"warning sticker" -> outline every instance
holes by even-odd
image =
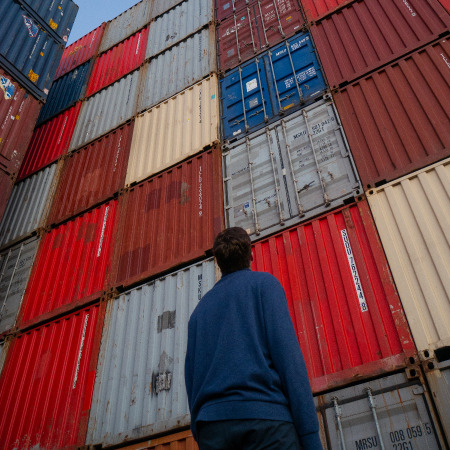
[[[253,91],[252,90],[257,88],[258,86],[256,78],[251,80],[246,83],[246,88],[247,92]]]

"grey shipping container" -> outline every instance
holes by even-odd
[[[140,71],[140,69],[129,74],[105,89],[100,91],[83,102],[81,109],[70,144],[69,150],[73,150],[78,148],[116,128],[130,119],[135,115]]]
[[[86,445],[99,444],[105,446],[117,444],[130,440],[137,439],[189,425],[190,419],[184,379],[184,362],[187,344],[187,327],[189,318],[201,297],[213,287],[216,278],[214,259],[209,259],[131,290],[110,301],[106,313],[86,441]]]
[[[150,26],[146,54],[146,59],[153,56],[183,39],[206,25],[214,19],[214,3],[210,0],[186,0],[156,19]]]
[[[22,7],[12,0],[1,0],[0,5],[0,66],[24,86],[38,99],[45,100],[51,85],[63,51],[63,46],[51,36],[44,31],[28,14]]]
[[[144,67],[141,74],[138,108],[139,113],[155,105],[185,89],[203,78],[216,71],[216,58],[214,25],[210,25],[167,50],[149,61]]]
[[[347,450],[354,449],[359,450],[375,448],[399,450],[426,449],[443,449],[443,436],[436,424],[436,417],[433,412],[428,391],[419,377],[410,380],[404,372],[342,389],[337,390],[315,398],[316,406],[322,415],[323,424],[327,434],[327,446],[329,450]]]
[[[40,240],[37,236],[32,238],[6,250],[0,253],[0,335],[11,329],[15,324],[16,320],[27,284]]]
[[[58,162],[49,166],[18,183],[14,186],[10,197],[2,220],[0,224],[0,248],[4,246],[25,237],[40,227],[44,227],[46,219],[56,186],[58,179]]]
[[[109,21],[106,28],[100,45],[99,52],[102,53],[111,47],[115,45],[145,26],[150,20],[150,13],[153,0],[142,0],[113,19]]]
[[[184,1],[185,0],[153,0],[152,2],[151,15],[151,19],[152,19],[162,14],[180,3]]]
[[[293,114],[232,144],[223,154],[223,167],[225,214],[227,226],[240,226],[247,230],[253,240],[290,226],[343,205],[346,200],[362,193],[356,170],[350,154],[333,101],[326,99]]]

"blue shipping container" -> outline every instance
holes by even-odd
[[[45,100],[52,83],[54,75],[59,64],[63,51],[63,46],[51,36],[44,31],[41,26],[32,19],[23,8],[12,0],[1,0],[0,5],[0,66],[9,73],[30,92],[38,99]]]
[[[49,34],[54,34],[55,37],[62,42],[66,43],[67,41],[78,11],[78,6],[71,0],[17,0],[28,12],[34,16],[36,20],[44,26]]]
[[[38,125],[63,111],[71,106],[76,102],[83,98],[86,90],[94,60],[92,59],[56,80],[53,84],[48,96],[47,101],[41,110],[40,114],[37,121]]]
[[[223,138],[229,140],[241,137],[251,131],[255,131],[266,123],[276,120],[286,113],[290,113],[309,104],[326,90],[326,85],[312,43],[310,33],[301,33],[267,51],[259,57],[240,66],[227,74],[225,78],[221,80],[221,114]]]

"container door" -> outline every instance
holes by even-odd
[[[408,380],[405,374],[401,373],[318,396],[315,400],[324,417],[329,439],[329,450],[369,449],[374,448],[399,450],[426,449],[438,449],[442,448],[439,443],[439,433],[435,425],[435,419],[431,412],[428,396],[424,387],[419,379],[412,382]]]
[[[227,226],[239,226],[247,230],[249,234],[258,237],[262,231],[277,225],[284,225],[285,218],[289,216],[287,195],[280,156],[280,150],[274,131],[267,128],[250,138],[246,138],[224,155],[224,184],[225,206]]]
[[[264,56],[264,61],[267,73],[268,84],[271,88],[271,97],[275,114],[282,114],[287,110],[297,106],[309,103],[324,92],[326,88],[324,80],[310,37],[309,33],[302,33],[270,50]]]
[[[232,72],[221,81],[222,120],[222,124],[224,139],[232,139],[245,133],[250,129],[260,126],[273,116],[272,110],[269,99],[269,91],[262,61],[257,58],[254,61],[239,68]]]
[[[283,164],[287,174],[290,203],[292,209],[291,214],[300,218],[328,210],[341,205],[344,199],[358,195],[362,191],[354,165],[351,160],[335,108],[330,101],[316,106],[305,108],[301,111],[281,121],[276,130],[277,138],[283,151]]]

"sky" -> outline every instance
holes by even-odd
[[[69,45],[78,39],[91,31],[97,27],[103,22],[109,21],[129,8],[139,2],[139,0],[73,0],[79,7],[79,9],[67,43]]]

